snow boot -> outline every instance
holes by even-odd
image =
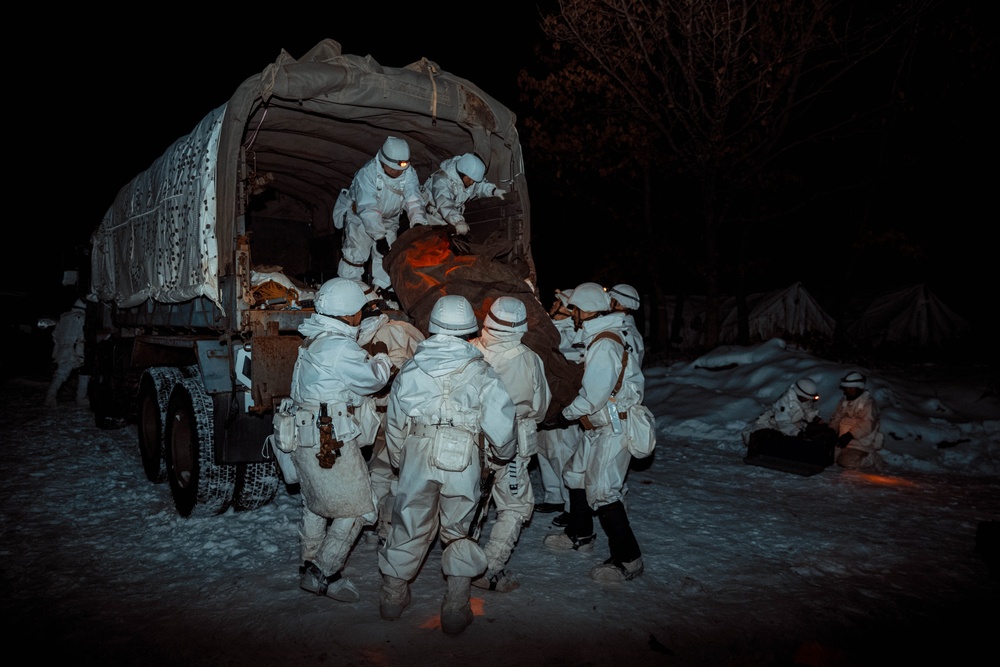
[[[447,634],[454,635],[460,634],[466,627],[472,623],[474,617],[470,603],[471,589],[471,577],[465,577],[450,575],[447,578],[447,591],[442,603],[440,618],[442,630]]]
[[[558,551],[575,550],[582,552],[589,552],[593,551],[596,538],[596,533],[583,537],[572,536],[565,532],[548,534],[543,541],[545,546]]]
[[[472,586],[482,589],[504,593],[512,591],[519,587],[519,581],[513,573],[503,569],[496,571],[489,569],[483,575],[472,580]]]
[[[641,575],[644,570],[642,558],[640,557],[632,561],[623,563],[619,563],[610,558],[602,564],[592,568],[590,572],[591,578],[598,582],[607,583],[617,583],[631,580]]]
[[[555,527],[565,527],[569,525],[570,521],[570,514],[564,511],[558,515],[551,521],[551,525]]]
[[[409,583],[405,580],[388,575],[383,575],[383,582],[379,593],[380,603],[380,617],[384,620],[397,620],[401,615],[403,610],[409,603],[411,598],[410,594]]]
[[[343,577],[340,572],[327,576],[312,562],[306,561],[300,569],[300,589],[343,602],[356,602],[360,600],[360,596],[356,588],[348,578]]]
[[[611,557],[601,565],[597,566],[591,570],[591,577],[598,581],[624,581],[633,579],[642,574],[643,568],[640,549],[630,525],[626,511],[622,502],[618,501],[598,508],[597,512],[602,528],[607,535]]]

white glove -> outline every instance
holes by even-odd
[[[468,223],[463,220],[454,223],[454,227],[457,235],[466,235],[470,230]]]
[[[495,188],[493,195],[493,196],[498,198],[502,200],[504,199],[504,195],[508,192],[506,190],[499,188]]]

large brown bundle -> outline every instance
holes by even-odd
[[[393,245],[384,262],[403,310],[410,315],[417,327],[426,334],[431,311],[438,298],[446,294],[458,294],[467,298],[474,308],[480,325],[494,300],[503,295],[518,297],[525,305],[528,317],[528,330],[523,339],[524,343],[542,358],[553,399],[548,414],[552,415],[571,401],[578,391],[582,374],[582,366],[568,362],[559,350],[559,334],[528,281],[528,267],[511,259],[513,255],[509,241],[495,235],[480,244],[462,242],[460,249],[449,238],[449,226],[420,226],[404,231]]]

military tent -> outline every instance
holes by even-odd
[[[874,296],[857,298],[850,302],[843,317],[842,327],[844,338],[854,344],[874,348],[886,345],[897,345],[915,347],[930,347],[941,346],[955,341],[970,328],[969,322],[957,314],[930,290],[926,284],[921,283],[894,289]]]

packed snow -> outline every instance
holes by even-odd
[[[653,457],[635,461],[629,475],[628,512],[643,553],[646,573],[632,582],[599,585],[588,578],[589,568],[608,557],[602,532],[594,553],[556,553],[541,545],[554,514],[536,514],[524,530],[509,564],[521,581],[520,589],[504,594],[473,589],[475,621],[458,637],[441,633],[438,616],[445,588],[437,543],[412,586],[413,600],[397,622],[379,619],[376,541],[362,535],[344,569],[363,595],[360,603],[346,604],[299,591],[297,528],[301,498],[284,486],[273,502],[260,509],[205,518],[183,518],[176,513],[167,484],[153,484],[143,475],[134,424],[117,430],[98,430],[88,409],[73,405],[71,386],[64,387],[58,411],[43,409],[46,376],[16,377],[3,385],[0,512],[3,625],[9,652],[54,661],[124,665],[860,665],[943,660],[953,665],[976,663],[995,651],[993,635],[1000,624],[1000,577],[975,538],[980,523],[1000,520],[1000,405],[995,378],[981,368],[862,368],[822,359],[777,339],[756,346],[720,348],[695,360],[646,368],[646,403],[657,416],[658,445]],[[797,379],[810,375],[820,387],[820,414],[828,418],[841,394],[837,382],[851,369],[864,372],[881,411],[887,470],[880,474],[830,467],[811,477],[745,464],[740,431]]]

